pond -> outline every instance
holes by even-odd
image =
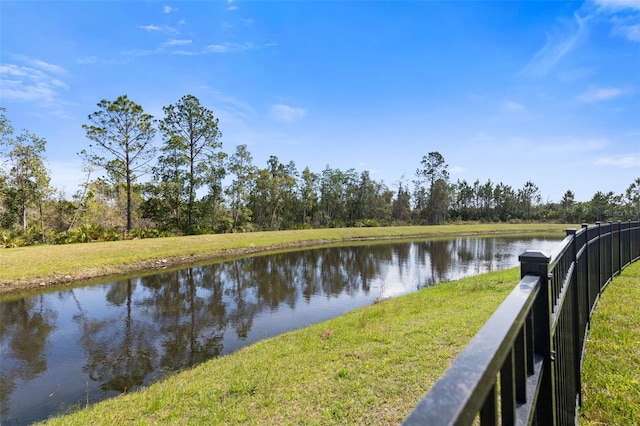
[[[0,418],[2,424],[27,424],[150,384],[169,374],[221,355],[228,354],[259,340],[329,319],[354,309],[442,282],[518,265],[517,256],[527,249],[552,250],[561,238],[502,237],[496,238],[463,237],[444,240],[423,240],[369,243],[268,254],[220,262],[208,265],[168,271],[133,279],[119,280],[40,293],[21,298],[10,297],[0,301]]]

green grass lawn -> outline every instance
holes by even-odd
[[[620,276],[616,277],[603,293],[592,318],[591,327],[587,342],[582,376],[583,404],[580,413],[580,424],[589,425],[640,425],[640,260],[625,269]]]

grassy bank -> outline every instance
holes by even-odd
[[[190,264],[267,250],[282,249],[358,240],[504,233],[535,232],[562,232],[570,225],[540,224],[475,224],[471,225],[455,225],[411,227],[346,228],[206,235],[81,244],[37,246],[7,249],[0,249],[0,293],[23,288],[39,287],[94,278],[142,272],[166,267]]]
[[[404,418],[479,329],[519,280],[519,272],[516,268],[443,284],[348,313],[335,319],[304,329],[259,342],[231,355],[211,360],[199,366],[156,383],[145,390],[98,403],[67,417],[51,419],[51,425],[119,424],[233,424],[248,423],[254,425],[293,424],[397,424]]]
[[[591,330],[588,338],[583,366],[583,405],[580,412],[580,424],[589,425],[640,425],[640,260],[626,268],[619,277],[615,278],[602,294],[591,322]]]

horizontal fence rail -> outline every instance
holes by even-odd
[[[539,251],[527,251],[520,255],[521,280],[492,316],[404,421],[403,425],[468,425],[479,419],[480,425],[568,425],[577,423],[577,415],[581,402],[581,373],[585,344],[591,316],[601,293],[614,277],[630,264],[640,258],[640,221],[600,224],[590,227],[583,223],[581,230],[569,229],[565,238],[550,254]]]

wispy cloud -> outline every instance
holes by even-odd
[[[88,56],[85,56],[77,58],[76,57],[75,63],[82,65],[99,64],[112,64],[116,62],[115,60],[92,55]]]
[[[168,34],[175,34],[179,32],[174,28],[167,26],[166,25],[161,27],[160,26],[149,24],[151,25],[138,25],[137,28],[144,30],[148,32],[160,32]]]
[[[605,16],[610,22],[612,26],[612,35],[623,37],[631,41],[640,42],[640,1],[636,0],[592,0],[586,4],[587,8],[595,9],[597,15]]]
[[[151,55],[166,54],[188,56],[195,56],[211,54],[219,54],[243,52],[256,48],[253,44],[248,42],[244,43],[238,43],[228,42],[208,45],[204,47],[193,46],[193,41],[190,39],[170,39],[151,49],[141,49],[125,51],[124,53],[128,55],[139,56],[146,56]]]
[[[168,14],[176,11],[179,9],[175,8],[171,7],[172,6],[165,5],[163,8],[163,13]]]
[[[24,64],[19,64],[13,63],[0,65],[0,87],[3,99],[13,101],[21,101],[26,102],[33,101],[37,101],[45,103],[51,103],[59,96],[59,89],[64,89],[68,87],[66,83],[61,80],[60,76],[66,74],[66,69],[56,65],[38,59],[34,59],[22,56],[16,56],[15,59]]]
[[[160,27],[153,25],[140,25],[137,27],[146,31],[160,31],[161,29]]]
[[[634,9],[640,11],[640,2],[637,0],[591,0],[597,6],[604,9],[618,10],[627,9]]]
[[[171,39],[164,42],[162,46],[183,46],[188,45],[192,43],[192,40],[188,39]]]
[[[601,87],[601,88],[596,87],[592,87],[587,91],[576,98],[579,102],[588,103],[595,103],[609,100],[625,95],[626,93],[625,91],[619,88],[612,87],[608,88]]]
[[[269,115],[277,121],[290,123],[291,122],[299,121],[307,115],[307,111],[302,108],[294,107],[284,104],[274,104],[269,109]]]
[[[597,165],[620,168],[625,168],[640,167],[640,153],[632,153],[630,154],[625,154],[617,156],[612,156],[599,158],[595,162]]]
[[[640,12],[634,16],[620,17],[613,18],[612,21],[613,25],[612,34],[617,36],[621,36],[631,41],[640,42]]]
[[[535,78],[542,77],[548,74],[551,70],[558,62],[572,51],[586,35],[586,18],[582,18],[575,13],[573,27],[569,34],[565,34],[558,36],[547,35],[547,41],[544,47],[536,53],[525,68],[521,72],[522,75]]]
[[[29,61],[32,65],[45,71],[52,73],[58,74],[62,74],[67,73],[65,69],[59,66],[52,64],[46,62],[41,60],[35,59]]]
[[[226,42],[219,44],[212,44],[205,47],[205,52],[209,53],[218,53],[239,52],[246,51],[251,49],[255,46],[249,42],[241,43]]]
[[[233,110],[237,115],[247,116],[255,114],[256,110],[251,104],[243,100],[237,98],[215,90],[211,90],[207,85],[201,88],[210,92],[216,104],[220,104],[225,105],[226,109]]]

